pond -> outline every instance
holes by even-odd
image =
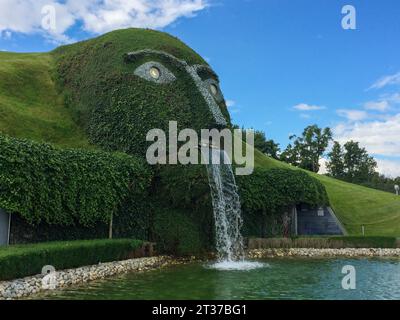
[[[62,290],[47,293],[31,298],[38,299],[138,299],[146,300],[161,299],[307,299],[400,299],[400,259],[340,259],[332,258],[328,259],[294,258],[275,258],[267,260],[259,260],[258,268],[241,270],[219,270],[204,262],[198,262],[168,267],[161,269],[138,273],[131,273]],[[342,279],[347,275],[342,273],[343,266],[354,266],[356,273],[356,289],[344,290],[342,286]]]

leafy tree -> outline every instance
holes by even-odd
[[[272,139],[267,140],[264,132],[256,130],[255,135],[254,146],[263,153],[267,155],[276,159],[278,159],[278,155],[280,151],[279,144],[275,143]]]
[[[365,149],[360,147],[358,142],[351,141],[344,144],[345,153],[343,159],[344,159],[345,173],[346,180],[353,182],[365,182],[371,179],[375,172],[376,166],[377,168],[377,163],[373,157],[369,155]]]
[[[278,159],[279,159],[280,148],[278,143],[275,143],[275,141],[271,139],[267,140],[265,133],[265,132],[258,130],[254,130],[254,147],[263,153],[273,158]],[[242,128],[243,141],[244,139],[245,141],[246,133],[246,129]],[[238,129],[241,128],[237,125],[233,125],[233,129]]]
[[[332,139],[332,133],[329,127],[322,129],[316,125],[312,125],[305,128],[300,138],[294,135],[289,138],[293,141],[293,144],[289,144],[281,156],[281,160],[291,164],[314,172],[318,172],[320,167],[319,162],[320,159],[324,153],[329,143]]]
[[[332,151],[329,154],[329,161],[327,165],[328,173],[332,176],[350,182],[362,184],[371,183],[374,179],[376,184],[378,184],[376,181],[380,179],[376,172],[377,163],[373,157],[369,155],[365,148],[360,147],[358,142],[355,142],[351,140],[344,144],[343,149],[339,143],[335,141]]]
[[[335,141],[331,151],[328,155],[330,161],[327,164],[327,170],[330,175],[334,177],[339,179],[343,178],[345,174],[344,165],[344,156],[342,148],[339,142]]]

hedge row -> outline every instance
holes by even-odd
[[[318,249],[325,248],[332,248],[336,249],[345,248],[397,248],[399,245],[398,241],[396,237],[370,236],[366,237],[346,236],[323,237],[319,236],[311,236],[307,237],[279,238],[250,238],[248,241],[248,245],[249,249],[272,248],[314,248]]]
[[[303,171],[277,168],[270,169],[256,168],[251,176],[239,176],[237,180],[239,187],[242,205],[242,209],[247,212],[262,212],[266,214],[276,212],[284,207],[290,206],[302,203],[314,206],[329,205],[329,200],[325,188],[319,181]]]
[[[143,242],[138,240],[124,239],[117,240],[97,240],[43,243],[32,245],[23,245],[0,248],[0,280],[9,280],[42,273],[43,266],[49,265],[53,266],[57,270],[72,268],[76,268],[82,266],[97,264],[100,262],[109,262],[127,259],[131,253],[142,246]]]
[[[0,207],[10,212],[17,212],[32,225],[42,222],[50,224],[92,226],[98,222],[107,222],[112,214],[117,214],[120,205],[128,198],[142,201],[148,191],[152,177],[150,171],[144,163],[130,156],[122,154],[114,154],[97,151],[69,150],[61,150],[46,144],[41,144],[26,140],[22,140],[0,135]]]

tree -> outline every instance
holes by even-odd
[[[358,142],[350,141],[344,144],[345,153],[344,154],[344,160],[345,172],[346,180],[357,183],[361,182],[365,182],[371,179],[374,174],[377,167],[377,163],[373,157],[369,155],[365,148],[361,148]]]
[[[335,178],[342,179],[349,182],[361,184],[369,184],[371,183],[378,184],[378,180],[382,180],[376,172],[377,163],[373,157],[369,155],[365,148],[360,147],[358,142],[351,141],[344,143],[343,150],[339,143],[335,141],[332,151],[329,154],[329,161],[327,165],[328,174]]]
[[[328,155],[329,161],[326,166],[328,172],[331,176],[336,178],[341,179],[343,178],[345,174],[344,165],[344,156],[342,148],[339,142],[335,141],[331,151]]]
[[[290,143],[281,156],[281,160],[291,164],[314,172],[318,172],[320,167],[319,162],[320,159],[324,153],[329,143],[332,139],[332,133],[329,127],[322,129],[316,125],[312,125],[305,128],[300,138],[294,135],[289,138],[293,141],[293,145]]]
[[[258,130],[254,130],[254,147],[263,153],[273,158],[278,159],[279,159],[280,148],[278,143],[275,143],[275,141],[271,139],[267,140],[265,133],[265,132]],[[242,129],[243,140],[245,140],[246,134],[246,129],[242,128],[241,131]],[[239,129],[239,125],[233,125],[233,129]]]
[[[264,132],[256,130],[255,133],[255,137],[254,144],[255,148],[262,152],[263,153],[273,158],[278,159],[278,155],[280,151],[279,144],[275,143],[273,139],[267,140]]]

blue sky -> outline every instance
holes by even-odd
[[[400,175],[400,2],[396,0],[341,1],[337,0],[187,0],[152,1],[146,0],[108,0],[108,5],[96,0],[60,0],[56,10],[60,28],[54,32],[43,31],[40,26],[41,20],[40,9],[43,5],[57,1],[27,0],[15,8],[12,0],[0,0],[0,49],[12,51],[47,51],[57,46],[60,42],[81,40],[114,29],[130,26],[149,27],[163,30],[177,36],[206,58],[219,75],[225,97],[230,103],[230,110],[235,123],[266,131],[267,135],[286,147],[290,133],[300,133],[305,126],[316,123],[321,126],[329,126],[334,129],[336,139],[343,142],[349,139],[356,139],[379,160],[379,170],[389,175]],[[356,10],[356,30],[344,30],[340,22],[344,16],[341,12],[343,5],[352,5]],[[19,11],[22,18],[16,19]]]

